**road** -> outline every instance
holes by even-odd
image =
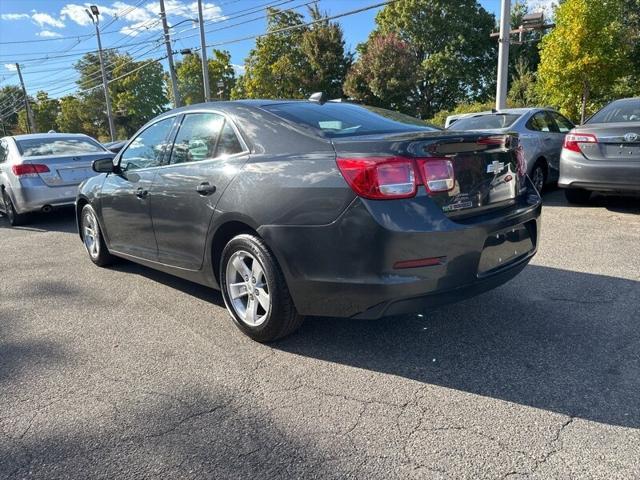
[[[564,478],[640,479],[640,200],[600,199],[588,207],[568,207],[560,190],[545,195],[542,239],[538,255],[518,277],[502,287],[461,303],[421,314],[374,321],[309,318],[298,333],[271,346],[254,343],[233,328],[218,292],[125,262],[107,270],[93,266],[75,232],[72,211],[37,216],[30,226],[12,229],[0,218],[0,478],[173,478]]]

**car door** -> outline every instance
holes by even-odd
[[[554,156],[554,131],[557,127],[546,111],[539,111],[532,115],[526,125],[527,129],[534,132],[537,139],[537,151],[533,152],[528,165],[529,173],[531,168],[540,157],[544,157],[548,163],[553,161],[550,157]]]
[[[119,155],[116,161],[119,165],[118,173],[108,174],[103,184],[101,194],[101,210],[104,232],[110,248],[116,252],[150,260],[157,260],[157,246],[150,213],[149,191],[158,167],[162,162],[168,145],[168,139],[174,125],[175,117],[169,117],[149,125],[137,135]]]
[[[551,178],[557,178],[559,173],[559,166],[560,156],[564,142],[565,135],[575,126],[568,119],[556,112],[547,112],[555,126],[553,134],[554,138],[553,140],[554,154],[550,160],[551,174]]]
[[[183,116],[167,166],[159,168],[151,190],[151,211],[158,247],[159,259],[162,263],[191,270],[199,270],[203,263],[207,232],[217,203],[227,186],[248,158],[248,151],[232,122],[222,114],[211,112],[194,112]]]

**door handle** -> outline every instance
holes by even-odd
[[[143,199],[147,197],[149,192],[147,191],[149,190],[144,189],[141,187],[139,187],[136,191],[135,193],[138,198]]]
[[[196,190],[199,194],[204,196],[212,194],[216,191],[216,187],[208,182],[203,182],[196,187]]]

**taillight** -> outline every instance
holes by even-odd
[[[424,158],[417,160],[425,187],[429,193],[447,192],[453,189],[455,182],[453,165],[450,159],[442,158]]]
[[[12,166],[12,171],[14,175],[22,177],[36,176],[41,173],[46,173],[50,171],[47,165],[39,164],[20,164]]]
[[[568,150],[579,153],[582,153],[580,147],[580,143],[597,143],[597,139],[593,134],[570,133],[565,136],[563,147]]]
[[[344,178],[357,195],[370,199],[393,199],[413,197],[416,193],[417,187],[414,163],[412,159],[400,157],[370,157],[368,158],[337,158],[337,164]]]

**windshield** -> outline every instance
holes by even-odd
[[[462,118],[456,121],[449,128],[453,130],[467,130],[490,129],[500,129],[510,127],[520,116],[520,114],[508,114],[496,113]]]
[[[331,102],[323,104],[307,102],[293,102],[266,105],[262,108],[287,120],[321,131],[323,136],[331,138],[345,136],[414,131],[433,131],[437,129],[415,118],[400,113],[373,107],[367,107],[346,103]]]
[[[616,101],[611,103],[603,108],[595,114],[586,122],[587,124],[602,123],[636,122],[640,122],[640,99],[630,99],[628,100]]]
[[[26,157],[39,156],[64,155],[73,155],[91,153],[97,153],[106,151],[102,146],[93,140],[87,137],[70,137],[66,138],[55,137],[51,138],[16,139],[16,143],[22,155]]]

